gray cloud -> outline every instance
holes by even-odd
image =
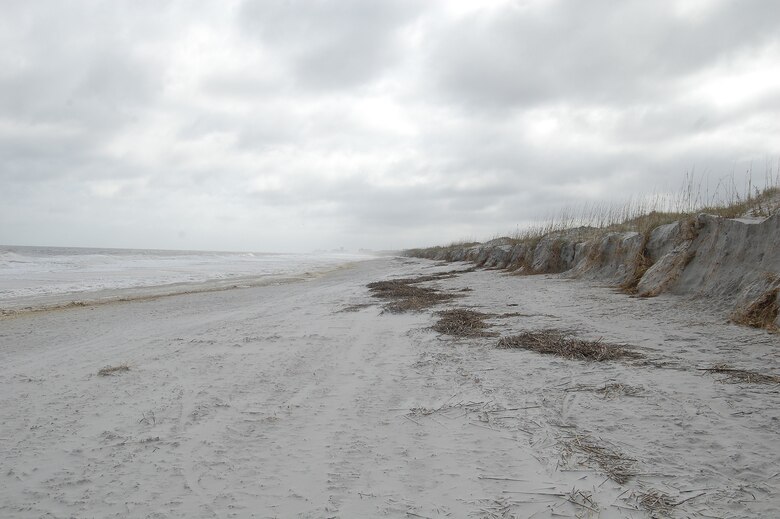
[[[304,250],[333,246],[406,247],[466,238],[486,238],[567,207],[678,189],[686,171],[708,172],[712,186],[734,172],[738,181],[752,162],[761,179],[765,160],[780,156],[780,37],[775,36],[780,4],[758,1],[675,2],[546,0],[484,3],[325,1],[138,2],[130,0],[99,4],[88,2],[4,2],[0,34],[0,243],[274,250]]]
[[[331,1],[321,0],[303,2],[295,0],[244,0],[239,12],[240,24],[246,35],[258,39],[271,48],[288,56],[292,73],[300,86],[313,89],[347,88],[370,81],[401,57],[397,37],[398,30],[415,12],[414,2],[390,0],[370,2],[358,0]]]
[[[442,30],[432,47],[429,62],[438,93],[473,107],[505,107],[563,100],[615,104],[644,102],[676,94],[678,79],[742,52],[749,52],[776,41],[774,25],[780,17],[780,5],[760,0],[719,3],[700,18],[688,19],[673,14],[673,7],[683,3],[670,1],[648,2],[637,0],[616,3],[606,0],[578,2],[556,0],[543,7],[519,7],[509,4],[498,10],[460,20]]]
[[[8,66],[0,78],[0,108],[4,116],[33,123],[49,122],[99,126],[103,132],[129,116],[132,109],[146,106],[163,85],[158,64],[137,50],[138,40],[122,36],[130,27],[134,18],[121,16],[122,8],[108,9],[104,7],[95,12],[82,5],[65,6],[59,3],[9,3],[16,17],[6,18],[4,43]]]

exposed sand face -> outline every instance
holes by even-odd
[[[431,331],[433,313],[383,314],[364,286],[370,281],[453,269],[424,260],[382,259],[305,282],[34,313],[0,320],[0,453],[4,461],[0,482],[0,515],[11,517],[444,517],[649,517],[647,509],[632,510],[644,494],[663,493],[675,516],[768,517],[780,516],[780,391],[776,385],[721,383],[722,376],[699,370],[720,364],[779,375],[778,335],[737,326],[702,305],[680,298],[634,299],[588,283],[543,276],[521,277],[478,271],[430,283],[448,290],[473,289],[439,308],[469,307],[486,312],[523,314],[489,321],[501,335],[551,327],[568,329],[584,337],[632,345],[646,357],[641,361],[594,363],[571,361],[521,350],[496,350],[497,336],[457,340]],[[620,485],[576,447],[593,441],[624,460],[635,477]],[[100,368],[125,364],[130,370],[98,377]],[[374,303],[345,313],[345,306]]]

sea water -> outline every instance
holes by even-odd
[[[280,254],[241,252],[188,251],[10,246],[0,246],[0,309],[15,309],[77,301],[84,302],[192,291],[246,286],[294,278],[304,278],[351,262],[369,259],[367,254],[322,253],[304,254]]]

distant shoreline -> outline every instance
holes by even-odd
[[[11,317],[27,314],[81,307],[104,305],[116,303],[146,301],[182,295],[252,288],[274,285],[279,285],[312,280],[336,271],[352,268],[356,262],[347,262],[333,267],[314,271],[304,271],[295,274],[250,276],[225,279],[175,283],[94,291],[84,291],[5,300],[0,303],[0,318]]]

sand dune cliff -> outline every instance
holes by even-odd
[[[734,320],[755,326],[774,328],[780,326],[777,297],[780,286],[780,217],[728,219],[706,214],[660,226],[645,234],[634,232],[608,232],[594,237],[592,230],[583,228],[548,234],[535,243],[523,242],[517,243],[501,238],[477,245],[418,249],[407,252],[412,256],[449,261],[469,261],[481,267],[511,270],[523,274],[562,273],[566,276],[602,281],[621,287],[627,292],[645,297],[667,293],[710,298],[715,306],[729,312]]]

